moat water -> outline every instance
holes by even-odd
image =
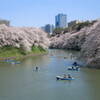
[[[76,61],[77,56],[77,52],[60,50],[52,50],[52,52],[53,56],[50,56],[50,54],[40,56],[30,57],[25,58],[18,60],[22,63],[14,65],[10,63],[2,62],[0,62],[0,100],[100,100],[100,70],[96,69],[85,68],[85,67],[80,68],[80,71],[69,71],[67,68],[72,65],[73,62]],[[66,81],[56,80],[56,76],[62,76],[65,74],[70,74],[73,78],[74,76],[74,80],[71,81],[65,80]],[[37,70],[36,72],[35,68],[37,65],[39,68],[38,72]],[[63,58],[66,57],[66,59]]]

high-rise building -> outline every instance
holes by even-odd
[[[72,27],[77,24],[80,23],[84,22],[80,20],[75,20],[73,21],[72,21],[68,23],[68,27]]]
[[[45,24],[45,32],[46,32],[51,35],[54,29],[54,25],[47,24],[46,26]]]
[[[68,27],[67,22],[67,15],[65,14],[61,14],[63,13],[56,15],[55,18],[55,27],[58,28],[64,28]]]
[[[45,26],[43,26],[39,28],[42,29],[44,32],[45,30]]]
[[[0,19],[0,25],[3,24],[7,25],[8,27],[10,25],[10,21],[6,20]]]

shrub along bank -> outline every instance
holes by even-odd
[[[46,49],[45,51],[41,46],[35,46],[33,45],[30,52],[25,52],[23,48],[21,46],[20,48],[11,46],[12,45],[7,45],[0,48],[0,59],[4,59],[12,57],[18,58],[24,56],[35,54],[47,53]]]

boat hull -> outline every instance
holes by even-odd
[[[77,71],[81,70],[80,69],[79,67],[78,69],[76,68],[68,67],[68,70]]]
[[[61,76],[56,76],[56,79],[59,80],[73,80],[75,78],[65,78]]]
[[[6,62],[13,62],[15,60],[6,60]]]
[[[20,64],[20,62],[12,62],[12,64]]]

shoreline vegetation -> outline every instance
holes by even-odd
[[[33,55],[34,56],[46,53],[48,52],[46,51],[48,48],[50,44],[50,40],[47,35],[47,33],[46,33],[42,30],[37,28],[29,27],[17,27],[7,26],[3,24],[1,24],[0,27],[0,58],[1,60],[5,59],[9,59],[12,58],[10,59],[18,58],[22,57],[29,56]]]
[[[22,49],[24,48],[19,47],[21,48],[14,47],[10,45],[6,45],[6,46],[0,48],[0,61],[2,61],[12,59],[16,59],[30,56],[37,56],[47,54],[49,53],[40,46],[32,46],[31,51],[30,52],[26,52]]]

